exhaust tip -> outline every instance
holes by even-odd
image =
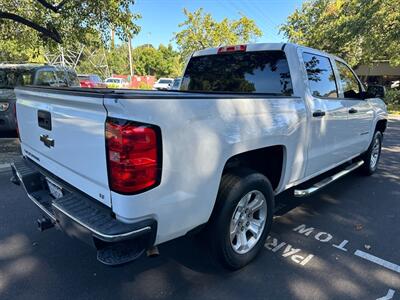
[[[152,246],[154,247],[149,248],[146,253],[147,255],[147,257],[156,257],[160,255],[159,251],[157,246]]]
[[[54,225],[53,221],[45,217],[41,217],[43,218],[39,218],[37,221],[38,230],[42,232],[53,227],[54,227]]]

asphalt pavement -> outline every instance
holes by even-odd
[[[0,299],[322,299],[400,299],[400,119],[392,119],[384,139],[384,147],[378,172],[369,178],[355,172],[308,198],[300,201],[291,197],[290,191],[277,198],[281,208],[275,218],[271,234],[260,256],[246,268],[235,272],[229,272],[221,268],[212,261],[202,239],[195,237],[185,237],[159,246],[161,255],[155,258],[144,257],[133,263],[118,267],[108,267],[97,262],[94,250],[81,242],[71,239],[59,231],[54,229],[41,233],[36,229],[35,222],[39,214],[22,189],[9,183],[10,172],[0,168]],[[11,139],[2,143],[18,143]],[[16,153],[10,151],[7,160]]]

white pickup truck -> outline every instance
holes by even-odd
[[[290,188],[297,197],[307,196],[358,167],[366,174],[371,174],[376,170],[387,120],[385,103],[366,91],[354,72],[342,59],[320,51],[291,44],[250,44],[202,50],[193,54],[185,70],[180,91],[142,91],[101,89],[22,87],[16,89],[17,101],[16,109],[23,157],[12,165],[14,183],[23,185],[29,197],[40,209],[44,216],[37,221],[41,230],[56,226],[61,228],[69,235],[95,243],[98,261],[111,265],[125,263],[136,259],[146,250],[154,251],[157,245],[201,229],[205,231],[212,251],[227,268],[238,269],[249,263],[262,248],[271,227],[274,211],[274,196]]]

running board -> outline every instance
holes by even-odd
[[[311,188],[300,190],[298,189],[294,190],[294,196],[297,197],[305,197],[310,195],[324,187],[337,180],[363,165],[365,161],[360,161],[354,163],[347,167],[343,170],[335,174],[324,179],[310,187]]]

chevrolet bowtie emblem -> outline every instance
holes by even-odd
[[[49,148],[54,147],[54,139],[49,138],[49,136],[47,135],[40,135],[40,141],[42,141],[46,147],[47,146]]]

